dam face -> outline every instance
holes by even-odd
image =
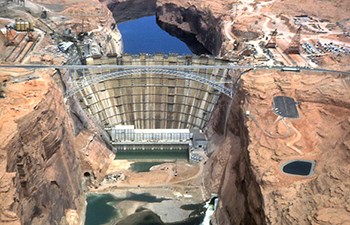
[[[154,73],[145,71],[145,73],[132,74],[115,78],[109,78],[90,85],[80,90],[77,94],[83,108],[87,113],[93,117],[106,129],[116,126],[125,125],[134,125],[135,129],[189,129],[194,128],[203,129],[210,119],[213,110],[219,98],[220,92],[208,85],[197,81],[167,74]],[[210,57],[198,56],[160,55],[126,55],[116,58],[110,58],[92,59],[88,60],[88,64],[93,65],[102,65],[111,64],[137,66],[174,65],[226,65],[227,61]],[[225,79],[226,83],[233,76],[231,71],[227,69],[213,69],[195,69],[189,72],[204,75],[217,81]],[[76,75],[75,80],[84,80],[82,76]],[[96,73],[90,71],[90,76],[100,76]],[[103,71],[107,73],[112,71]]]

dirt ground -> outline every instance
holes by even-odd
[[[251,162],[258,179],[260,180],[265,203],[264,207],[267,218],[272,224],[307,224],[311,223],[324,224],[346,224],[350,222],[349,203],[349,192],[345,191],[350,188],[350,168],[348,164],[349,157],[350,127],[349,77],[340,77],[336,75],[326,74],[319,75],[310,73],[307,77],[302,75],[281,72],[272,74],[257,72],[243,77],[244,87],[247,92],[247,101],[244,105],[246,111],[250,111],[250,115],[246,119],[251,142],[249,148]],[[272,97],[278,95],[285,95],[291,97],[300,102],[298,109],[300,117],[296,119],[287,119],[277,120],[277,116],[271,111]],[[281,171],[282,165],[290,160],[312,160],[316,162],[314,174],[307,177],[288,175]]]
[[[116,181],[110,180],[104,180],[98,188],[99,191],[104,191],[108,189],[112,189],[116,187],[120,188],[133,187],[141,187],[146,188],[151,187],[170,186],[174,185],[183,186],[195,186],[199,187],[201,184],[203,166],[203,162],[198,163],[189,163],[185,161],[170,162],[166,162],[152,167],[149,172],[135,172],[131,170],[130,165],[135,161],[121,160],[114,160],[108,169],[107,174],[112,175],[118,174],[122,177]]]
[[[348,77],[328,74],[295,74],[266,72],[252,72],[243,78],[247,101],[244,106],[258,122],[246,117],[246,121],[250,137],[250,155],[252,166],[260,181],[265,203],[264,207],[269,221],[273,224],[305,224],[309,222],[315,224],[350,224],[349,180],[350,120],[350,81]],[[350,38],[344,34],[343,29],[336,23],[349,17],[350,3],[346,0],[325,1],[307,0],[262,1],[246,0],[239,1],[233,0],[218,1],[198,0],[188,1],[182,0],[175,3],[187,7],[194,5],[199,8],[211,10],[213,14],[222,20],[224,34],[231,47],[235,40],[252,39],[246,42],[258,47],[260,41],[266,41],[273,30],[278,29],[277,39],[280,46],[273,54],[282,54],[298,27],[294,22],[294,16],[306,14],[318,20],[326,20],[327,33],[319,33],[311,32],[307,24],[301,35],[301,42],[317,43],[318,39],[338,42],[344,46],[350,46]],[[91,30],[110,23],[113,19],[110,12],[96,0],[87,1],[69,0],[59,2],[50,0],[41,5],[42,1],[31,2],[28,6],[32,14],[27,13],[23,8],[15,6],[8,10],[4,8],[0,8],[0,16],[7,18],[0,18],[0,29],[18,17],[32,19],[40,16],[42,6],[48,11],[49,18],[45,23],[38,26],[39,32],[45,36],[32,52],[40,54],[35,62],[35,53],[26,63],[60,64],[64,61],[50,37],[50,28],[61,32],[67,28],[72,28],[74,32]],[[114,161],[109,169],[108,174],[123,173],[124,179],[113,182],[104,182],[96,189],[91,190],[101,193],[106,192],[123,193],[127,190],[148,190],[152,193],[158,193],[165,188],[164,196],[170,193],[184,200],[187,192],[196,201],[205,199],[208,195],[202,187],[202,176],[203,164],[190,164],[183,162],[163,164],[155,167],[151,172],[135,173],[128,169],[132,162],[127,161],[119,162]],[[53,70],[0,69],[0,77],[4,98],[0,98],[0,146],[4,147],[17,128],[16,120],[35,110],[33,106],[40,102],[52,83]],[[286,120],[276,122],[276,115],[271,112],[271,102],[274,95],[289,95],[302,103],[299,107],[300,119]],[[350,56],[345,54],[327,54],[319,57],[320,65],[315,65],[308,59],[308,55],[302,49],[302,55],[293,58],[299,66],[317,66],[334,69],[350,70]],[[5,209],[10,208],[15,190],[12,179],[17,175],[6,172],[6,153],[0,152],[0,204]],[[281,165],[287,161],[296,159],[316,160],[315,174],[309,177],[288,176],[280,171]],[[277,57],[287,65],[294,66],[289,57]],[[5,210],[7,217],[17,219],[13,212]],[[0,35],[0,46],[4,46],[4,38]],[[97,12],[91,19],[90,11]],[[263,50],[256,47],[259,52]]]

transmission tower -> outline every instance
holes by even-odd
[[[271,33],[271,37],[265,46],[267,48],[276,48],[277,45],[276,40],[277,33],[277,29],[276,29]]]
[[[103,7],[101,8],[96,5],[96,3],[90,3],[85,5],[86,6],[95,6],[95,10],[96,9],[94,12],[86,11],[86,8],[83,7],[84,5],[75,8],[73,12],[69,13],[70,16],[81,19],[81,31],[83,34],[85,25],[84,23],[87,19],[91,18],[95,18],[105,14],[105,11]]]
[[[302,26],[300,26],[296,32],[296,33],[292,40],[288,46],[288,47],[285,51],[286,54],[300,54],[300,46],[301,32]]]

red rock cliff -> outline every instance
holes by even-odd
[[[76,210],[81,216],[85,206],[83,174],[87,170],[96,178],[101,178],[112,156],[97,133],[83,128],[76,137],[73,133],[73,124],[70,113],[63,100],[62,92],[49,75],[45,78],[46,85],[42,92],[42,97],[36,96],[41,100],[34,104],[32,108],[28,109],[28,113],[16,121],[17,126],[3,148],[2,153],[6,153],[7,163],[5,177],[2,181],[6,188],[0,190],[0,197],[4,203],[1,209],[1,224],[11,223],[15,224],[18,217],[22,224],[67,224],[66,215],[69,209]],[[84,220],[84,216],[75,219],[80,223]],[[14,176],[13,183],[9,179]],[[42,81],[29,81],[33,83]]]
[[[248,149],[249,140],[248,139],[248,132],[245,126],[242,111],[239,105],[244,102],[244,96],[241,91],[232,102],[232,105],[227,97],[223,97],[220,101],[213,115],[211,123],[208,130],[210,140],[210,144],[213,152],[206,165],[205,176],[205,185],[208,191],[219,194],[219,204],[212,219],[212,221],[219,225],[236,224],[264,224],[265,218],[264,212],[262,208],[263,204],[263,199],[260,188],[255,175],[252,170]],[[231,107],[228,117],[226,137],[224,136],[225,116],[228,107]]]

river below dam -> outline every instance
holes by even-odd
[[[158,193],[135,193],[139,190],[124,191],[123,193],[116,193],[112,194],[108,193],[92,193],[87,195],[87,213],[85,225],[193,225],[200,224],[204,217],[204,203],[192,204],[180,199],[179,193],[175,193],[170,190],[155,191]],[[177,221],[178,218],[183,218],[187,218],[182,221]],[[163,222],[164,220],[169,222]]]

